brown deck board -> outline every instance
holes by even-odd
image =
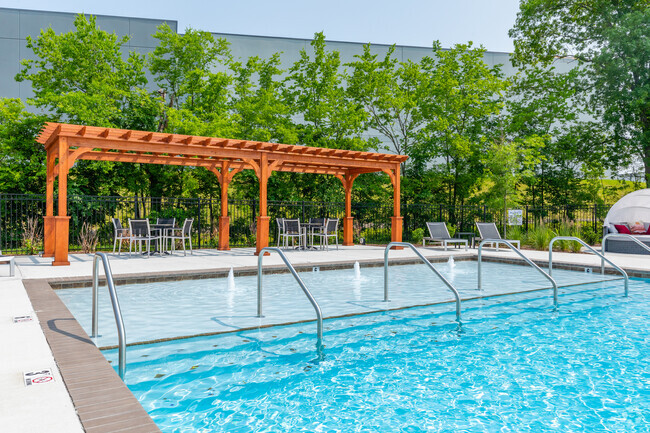
[[[151,432],[161,432],[128,388],[122,381],[60,299],[54,292],[46,280],[23,280],[24,284],[63,379],[84,429],[88,432],[123,432],[128,433]]]

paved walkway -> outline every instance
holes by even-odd
[[[68,432],[83,431],[58,370],[50,349],[38,324],[38,311],[34,313],[21,279],[47,279],[52,281],[73,279],[88,280],[92,274],[92,254],[70,254],[71,267],[51,267],[51,260],[33,256],[20,256],[16,258],[17,270],[15,277],[8,277],[9,265],[0,265],[0,344],[3,349],[0,353],[0,423],[8,432]],[[204,250],[195,251],[193,255],[155,256],[149,257],[109,254],[113,275],[118,276],[148,274],[204,272],[234,268],[253,268],[257,266],[258,260],[250,247],[228,251]],[[384,257],[384,248],[375,246],[355,246],[323,251],[286,251],[287,258],[295,265],[317,265],[358,262],[381,262]],[[619,254],[607,254],[608,258],[624,269],[638,273],[650,273],[650,256],[639,256]],[[553,253],[553,262],[557,264],[596,268],[600,267],[600,259],[592,254]],[[445,259],[450,255],[476,257],[477,251],[452,248],[444,252],[442,248],[418,248],[429,259]],[[54,376],[54,382],[39,385],[25,386],[22,373],[50,368]],[[507,260],[519,258],[514,252],[502,249],[498,252],[491,249],[483,251],[484,257],[496,257]],[[521,250],[528,258],[539,262],[548,262],[548,252]],[[409,249],[390,251],[390,259],[416,259],[415,254]],[[275,253],[263,259],[265,265],[282,265],[281,258]],[[23,323],[13,323],[13,317],[32,314],[35,321]]]

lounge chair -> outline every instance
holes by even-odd
[[[10,269],[9,276],[12,277],[15,275],[15,258],[12,256],[3,256],[1,250],[0,253],[0,263],[3,263],[8,262],[10,266]]]
[[[449,234],[448,230],[444,222],[428,222],[426,223],[429,233],[429,237],[423,237],[423,247],[427,246],[426,245],[426,241],[435,242],[440,242],[443,247],[446,252],[447,250],[447,245],[451,243],[452,244],[464,244],[466,251],[468,248],[468,240],[459,238],[452,238]]]
[[[496,246],[496,251],[500,250],[499,249],[499,243],[504,243],[498,241],[500,240],[509,242],[515,245],[517,249],[520,249],[520,240],[515,240],[503,239],[500,235],[495,223],[478,223],[477,221],[476,225],[479,232],[479,237],[473,238],[472,243],[473,248],[476,241],[480,242],[484,240],[494,240],[494,242],[488,242],[492,246]]]

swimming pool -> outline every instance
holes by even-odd
[[[492,295],[516,291],[517,295],[488,297],[463,302],[463,326],[459,329],[451,303],[391,311],[380,310],[453,300],[451,295],[424,266],[391,266],[391,303],[383,302],[383,268],[363,268],[359,277],[351,270],[301,274],[327,316],[369,314],[325,320],[324,359],[316,359],[314,323],[237,331],[273,323],[314,319],[313,310],[289,274],[265,276],[265,318],[255,318],[255,277],[235,277],[234,286],[225,279],[187,281],[118,287],[130,343],[207,332],[231,332],[224,334],[128,347],[126,383],[163,431],[493,431],[501,429],[505,431],[641,431],[648,420],[650,370],[643,354],[648,353],[648,280],[631,279],[629,299],[623,297],[622,281],[593,282],[603,279],[602,275],[553,270],[560,286],[560,311],[552,311],[551,292],[545,279],[530,268],[496,263],[485,263],[484,291],[476,291],[476,261],[436,265],[458,288],[463,298]],[[90,327],[90,289],[69,289],[56,291],[84,327]],[[99,345],[115,344],[116,339],[109,304],[102,290]],[[107,350],[104,355],[115,365],[118,351]]]
[[[632,279],[629,298],[622,297],[620,281],[569,287],[561,292],[559,311],[553,312],[544,291],[463,302],[465,322],[460,330],[448,304],[325,320],[325,352],[323,360],[315,359],[313,331],[302,324],[269,328],[155,344],[129,347],[126,383],[164,432],[225,431],[229,432],[274,431],[646,431],[650,418],[650,368],[646,358],[650,348],[648,338],[649,280]],[[117,355],[115,350],[105,352],[106,357],[116,363]]]

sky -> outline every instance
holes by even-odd
[[[82,0],[0,0],[0,7],[52,11],[174,20],[178,22],[178,29],[181,33],[188,27],[212,32],[304,38],[312,38],[315,32],[324,31],[327,40],[382,44],[392,44],[431,47],[433,40],[439,40],[444,48],[455,44],[473,41],[475,46],[482,45],[489,51],[513,52],[513,45],[507,34],[515,21],[520,0],[322,0],[318,1],[310,0],[159,0],[155,1],[119,0],[92,1]]]

